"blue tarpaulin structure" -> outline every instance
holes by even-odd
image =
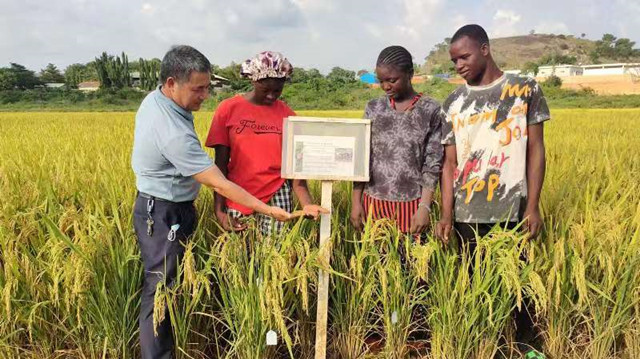
[[[375,75],[369,72],[368,72],[361,74],[359,78],[361,82],[368,84],[374,84],[378,83],[377,79]]]

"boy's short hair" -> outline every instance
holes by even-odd
[[[458,29],[451,39],[451,44],[465,36],[471,39],[476,41],[480,45],[489,44],[489,40],[488,36],[486,32],[480,25],[474,24],[468,24]]]

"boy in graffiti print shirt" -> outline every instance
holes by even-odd
[[[538,199],[544,173],[544,148],[542,142],[542,123],[550,118],[548,106],[540,88],[534,79],[502,73],[498,68],[490,57],[484,60],[486,69],[474,69],[475,63],[468,66],[460,64],[461,75],[467,80],[467,84],[456,89],[443,104],[445,119],[443,125],[442,142],[447,153],[453,155],[445,159],[451,167],[443,170],[443,177],[452,177],[443,179],[443,215],[444,219],[455,219],[456,230],[459,224],[492,224],[510,222],[519,222],[527,211],[538,216]],[[458,31],[452,41],[452,49],[462,41],[480,48],[478,40],[467,34],[475,25],[467,25]],[[495,66],[496,73],[491,81],[485,84],[472,77],[485,75]],[[530,160],[542,160],[535,172],[529,174]],[[531,131],[537,134],[536,148],[531,148]],[[466,51],[462,51],[462,57],[472,57]],[[537,155],[535,159],[528,158],[532,151]],[[450,187],[452,198],[446,198]],[[532,188],[531,184],[536,184],[539,188]],[[530,188],[534,193],[528,193]]]
[[[528,127],[549,120],[549,110],[540,88],[534,79],[504,73],[500,78],[485,86],[463,86],[454,91],[445,102],[443,108],[446,113],[446,131],[443,135],[443,145],[456,145],[457,167],[454,172],[455,218],[457,222],[470,223],[484,223],[517,222],[521,219],[523,203],[527,196],[527,183],[526,172]]]
[[[451,40],[450,55],[458,73],[465,79],[466,85],[458,87],[441,106],[445,114],[442,129],[442,143],[445,149],[441,186],[443,208],[442,217],[436,227],[436,234],[447,242],[452,226],[462,243],[468,245],[471,255],[475,252],[475,236],[484,237],[496,224],[508,228],[514,228],[521,221],[531,237],[537,236],[543,226],[539,208],[539,200],[545,169],[545,161],[543,135],[543,122],[550,118],[549,108],[539,86],[534,79],[503,73],[496,65],[491,55],[488,38],[485,31],[478,25],[466,25],[458,30]],[[516,341],[528,344],[534,342],[533,323],[527,309],[516,313]],[[526,357],[536,357],[541,353],[533,351]],[[531,347],[525,346],[524,351],[528,351]]]

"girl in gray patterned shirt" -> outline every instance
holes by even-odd
[[[440,175],[443,150],[441,143],[441,106],[434,100],[415,91],[411,83],[414,71],[411,53],[401,46],[390,46],[381,51],[376,64],[376,75],[386,96],[371,101],[367,104],[364,117],[372,120],[370,168],[370,179],[368,183],[356,182],[353,186],[351,221],[356,229],[361,229],[369,214],[374,220],[385,218],[395,220],[402,233],[420,234],[430,226],[430,204]]]

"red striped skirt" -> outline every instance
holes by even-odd
[[[397,224],[401,232],[408,233],[410,228],[411,219],[418,209],[421,198],[406,202],[382,200],[371,197],[365,193],[363,195],[363,203],[365,214],[368,219],[369,211],[372,211],[372,219],[376,220],[386,218],[394,220]]]

